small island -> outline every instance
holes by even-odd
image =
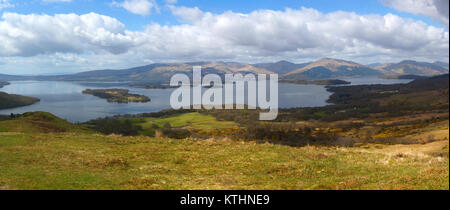
[[[0,81],[0,88],[4,88],[3,87],[10,84],[9,82]]]
[[[352,83],[347,81],[335,79],[333,80],[315,80],[311,81],[305,80],[281,80],[278,82],[282,83],[286,83],[304,85],[327,85],[325,86],[334,85],[348,85]]]
[[[113,103],[121,103],[140,102],[145,103],[151,101],[149,97],[143,95],[131,94],[130,95],[129,90],[125,89],[99,89],[91,90],[93,89],[88,89],[81,92],[84,94],[88,94],[93,95],[100,98],[107,99],[108,102]]]
[[[32,97],[18,95],[5,93],[6,92],[0,92],[0,109],[6,109],[19,107],[31,105],[35,103],[40,101],[40,99]]]

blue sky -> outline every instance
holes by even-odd
[[[19,74],[66,73],[105,68],[124,68],[156,62],[173,62],[209,60],[239,61],[252,63],[285,60],[296,62],[304,62],[325,57],[332,57],[351,60],[365,64],[379,62],[395,62],[405,59],[413,59],[427,61],[448,61],[448,10],[442,10],[443,6],[448,5],[448,0],[282,0],[112,0],[0,0],[0,42],[4,43],[0,48],[0,73]]]

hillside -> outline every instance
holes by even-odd
[[[14,115],[12,119],[4,121],[0,121],[0,132],[7,132],[34,133],[61,133],[65,132],[88,133],[95,133],[81,126],[75,125],[59,118],[49,113],[43,112],[31,112],[18,115]]]
[[[398,63],[394,63],[380,64],[373,67],[383,72],[384,74],[389,75],[419,75],[428,76],[444,74],[448,74],[449,72],[448,63],[438,62],[432,63],[412,61],[410,60],[406,60]]]
[[[35,103],[39,101],[39,99],[37,98],[25,96],[18,95],[5,93],[6,92],[0,92],[0,109],[4,109],[17,107],[30,105]]]
[[[44,112],[27,113],[0,122],[0,189],[46,189],[189,190],[205,189],[216,190],[249,189],[292,190],[336,190],[340,189],[377,190],[400,189],[422,190],[426,189],[449,190],[449,167],[448,74],[414,81],[408,84],[394,85],[374,85],[331,88],[334,93],[331,99],[337,104],[324,107],[281,109],[277,121],[263,122],[248,119],[253,116],[256,120],[260,110],[168,110],[156,113],[100,119],[81,125],[75,125]]]
[[[408,84],[390,85],[367,85],[332,87],[327,87],[332,93],[329,102],[334,104],[322,107],[279,109],[277,121],[272,123],[262,123],[258,121],[259,110],[248,110],[239,112],[227,110],[204,111],[220,120],[227,120],[235,122],[248,128],[243,131],[230,131],[228,135],[244,139],[262,139],[269,142],[296,146],[313,145],[355,145],[359,143],[369,143],[408,144],[429,143],[439,140],[448,140],[449,98],[449,75],[444,75],[431,78],[417,80]]]
[[[305,80],[304,79],[310,80],[327,79],[341,77],[352,77],[375,76],[380,76],[383,74],[376,70],[363,65],[348,61],[341,60],[328,58],[326,58],[313,62],[308,65],[304,67],[290,72],[282,76],[284,78]]]
[[[427,76],[413,75],[392,75],[388,76],[383,76],[380,78],[389,79],[404,79],[411,80],[424,79],[428,78]]]
[[[424,79],[423,78],[415,80],[407,84],[383,85],[364,85],[356,86],[330,87],[328,90],[334,93],[330,98],[329,102],[343,104],[366,104],[372,101],[379,101],[384,104],[395,103],[396,106],[391,106],[391,109],[398,108],[402,106],[410,106],[417,107],[421,106],[424,108],[432,108],[433,106],[442,107],[448,107],[449,101],[448,93],[449,89],[449,75],[447,74]]]
[[[440,155],[447,153],[448,158],[448,140],[419,145],[379,145],[367,144],[356,147],[334,147],[318,146],[292,147],[265,143],[259,144],[253,141],[217,140],[175,140],[167,138],[107,136],[89,132],[46,113],[30,113],[17,119],[0,122],[0,189],[60,189],[149,190],[186,190],[207,189],[216,190],[245,189],[330,190],[347,189],[434,189],[449,190],[449,159]]]

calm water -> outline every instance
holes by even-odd
[[[72,122],[83,122],[101,117],[111,116],[119,114],[133,114],[155,112],[170,108],[169,100],[173,89],[145,89],[129,87],[125,84],[121,83],[104,83],[72,82],[42,81],[13,81],[10,85],[0,88],[0,91],[6,92],[12,94],[17,94],[36,97],[41,99],[41,101],[30,106],[0,110],[0,114],[20,113],[36,111],[41,111],[50,112],[62,118]],[[332,93],[327,92],[324,86],[310,85],[279,84],[279,106],[282,108],[305,107],[314,107],[327,105],[326,101]],[[124,88],[129,89],[131,93],[141,94],[150,97],[152,101],[148,103],[131,103],[127,104],[109,103],[104,99],[101,99],[94,96],[82,94],[82,91],[89,88]],[[411,80],[388,80],[376,78],[358,78],[356,79],[345,79],[353,84],[382,84],[405,83]]]

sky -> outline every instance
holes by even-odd
[[[449,62],[449,0],[250,0],[69,0],[0,0],[0,74],[64,74],[90,70],[127,68],[161,62],[216,61],[232,61],[252,63],[273,62],[284,60],[299,63],[312,61],[325,57],[350,60],[364,64],[394,62],[405,60],[414,60],[431,62],[438,61]]]

